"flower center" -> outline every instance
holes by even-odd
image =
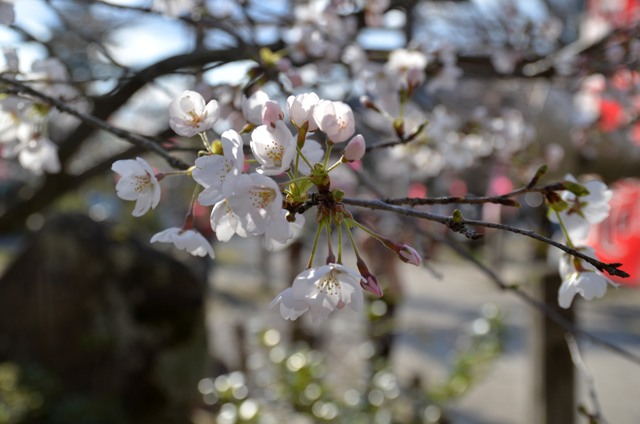
[[[190,125],[194,127],[194,128],[198,128],[198,127],[202,121],[203,122],[206,117],[206,112],[201,115],[199,115],[194,111],[193,110],[188,112],[188,114],[190,117]]]
[[[266,156],[273,162],[276,167],[281,167],[284,154],[284,146],[273,141],[266,146]]]
[[[137,193],[141,193],[147,190],[147,189],[150,185],[151,181],[151,179],[149,175],[144,175],[146,176],[135,176],[134,179],[134,189]]]
[[[254,189],[250,190],[249,195],[250,193],[251,202],[253,207],[259,209],[264,209],[275,200],[276,194],[274,190],[266,187],[255,187]]]
[[[340,289],[340,281],[336,277],[332,269],[330,272],[320,279],[315,283],[317,288],[321,291],[328,295],[336,295]]]
[[[347,124],[346,120],[341,117],[337,117],[338,128],[339,126],[340,130],[343,130],[347,128]]]

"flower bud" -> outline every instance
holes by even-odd
[[[267,100],[262,107],[262,123],[272,128],[276,128],[276,122],[284,119],[284,113],[282,109],[278,103],[271,100]]]
[[[411,264],[416,266],[420,266],[422,262],[422,258],[415,249],[408,244],[404,243],[399,248],[397,252],[399,257],[403,262]]]
[[[351,139],[347,145],[344,150],[344,157],[346,161],[351,162],[359,160],[364,156],[366,150],[366,146],[364,138],[360,133]]]
[[[358,255],[357,260],[357,267],[362,277],[360,284],[363,289],[379,297],[383,296],[383,292],[378,282],[376,277],[369,271],[367,265]]]

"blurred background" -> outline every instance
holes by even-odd
[[[0,84],[0,423],[539,423],[640,423],[636,394],[640,392],[640,186],[640,74],[640,3],[636,0],[303,1],[159,0],[122,1],[0,0],[0,78],[16,78],[81,113],[79,118],[36,101],[28,107],[39,130],[55,143],[61,171],[32,169],[11,151],[9,136],[26,118],[24,102],[5,81]],[[614,192],[609,219],[592,230],[590,241],[602,261],[622,263],[631,276],[601,299],[586,303],[578,298],[569,311],[557,308],[557,253],[540,243],[511,233],[485,230],[481,240],[466,240],[437,224],[354,208],[349,210],[380,233],[414,245],[425,260],[420,269],[401,262],[365,234],[357,234],[360,251],[386,292],[380,299],[366,296],[366,312],[339,311],[319,326],[307,318],[287,322],[268,304],[306,266],[315,230],[307,227],[284,249],[266,253],[258,240],[234,238],[230,243],[217,243],[209,225],[209,209],[196,207],[196,227],[213,242],[216,259],[195,258],[173,248],[148,243],[154,232],[183,223],[194,184],[178,177],[163,180],[161,205],[140,219],[131,216],[132,205],[116,197],[113,161],[143,155],[159,172],[171,169],[167,161],[128,140],[135,133],[189,164],[197,152],[199,141],[180,139],[168,127],[168,103],[187,88],[219,101],[222,117],[214,131],[243,127],[241,99],[260,87],[282,104],[289,94],[309,91],[350,104],[371,151],[354,167],[336,170],[331,182],[352,197],[496,196],[526,185],[541,164],[550,168],[544,184],[572,175],[603,179]],[[383,78],[392,51],[408,48],[425,54],[424,81],[404,106],[404,135],[427,123],[410,142],[384,148],[402,136],[392,123],[358,102],[368,95],[394,117],[394,104]],[[546,220],[542,197],[519,197],[520,209],[492,204],[422,206],[424,210],[448,216],[459,207],[466,218],[505,223],[551,235],[557,230]],[[86,116],[106,122],[100,130]]]

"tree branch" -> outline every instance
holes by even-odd
[[[152,151],[162,157],[173,167],[180,169],[186,169],[190,166],[179,159],[169,155],[167,151],[156,142],[140,135],[115,127],[105,121],[88,114],[78,111],[68,106],[61,101],[53,98],[17,81],[0,76],[0,82],[15,88],[15,94],[27,95],[56,108],[61,111],[76,117],[95,128],[102,129],[130,142],[130,143],[147,150]]]
[[[397,214],[419,218],[440,223],[455,231],[473,239],[478,237],[474,236],[475,232],[467,227],[470,226],[475,226],[498,229],[511,232],[532,238],[557,248],[569,254],[579,258],[589,263],[601,271],[605,271],[611,275],[622,277],[629,277],[628,273],[618,268],[623,265],[619,263],[607,264],[584,254],[577,250],[530,230],[526,230],[508,225],[476,220],[469,220],[459,216],[444,216],[388,204],[379,200],[368,200],[348,198],[344,198],[343,203],[355,206],[363,207],[375,210],[383,210],[397,213]]]

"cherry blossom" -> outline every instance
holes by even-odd
[[[427,58],[425,54],[419,51],[403,49],[396,49],[391,52],[388,60],[385,66],[385,72],[390,81],[394,81],[400,86],[409,87],[407,86],[415,87],[420,85],[424,80],[424,74],[427,64]]]
[[[280,311],[283,318],[294,320],[309,310],[313,322],[318,322],[328,318],[333,311],[342,309],[348,305],[353,311],[361,311],[363,304],[363,294],[360,286],[361,276],[356,272],[347,268],[340,264],[332,263],[314,268],[310,268],[300,273],[294,281],[291,287],[284,290],[273,300],[270,307],[280,304]]]
[[[261,165],[256,172],[266,175],[276,175],[285,172],[290,166],[292,160],[296,153],[296,140],[283,121],[277,121],[274,128],[266,125],[262,125],[258,127],[252,132],[250,145],[253,153],[256,159]]]
[[[306,124],[308,125],[308,131],[316,131],[318,127],[313,117],[313,110],[319,101],[319,97],[315,93],[311,92],[312,93],[306,93],[295,96],[289,96],[287,100],[287,112],[293,125],[300,128]]]
[[[223,199],[214,205],[210,217],[210,222],[212,230],[214,231],[218,240],[224,242],[229,241],[236,233],[241,237],[246,237],[248,235],[244,229],[246,225],[240,225],[240,217],[235,213],[226,199]]]
[[[279,213],[271,216],[266,226],[263,242],[263,247],[269,251],[273,251],[278,246],[284,245],[287,241],[293,237],[292,223],[287,220],[288,211],[281,209]]]
[[[282,194],[276,182],[272,179],[266,176],[255,173],[250,174],[242,174],[225,184],[224,189],[226,193],[226,198],[231,209],[238,217],[238,225],[242,227],[242,231],[247,234],[254,235],[263,234],[271,218],[280,214],[282,207]]]
[[[150,241],[151,243],[160,242],[172,243],[179,249],[184,250],[195,256],[200,256],[202,257],[207,255],[212,258],[215,257],[214,252],[209,242],[199,233],[193,230],[180,228],[176,227],[172,227],[157,233],[153,235]]]
[[[37,82],[32,85],[32,87],[52,97],[62,99],[73,99],[77,94],[77,90],[65,82],[69,80],[69,73],[65,65],[58,59],[54,57],[50,58],[35,60],[31,67],[31,74],[28,75],[29,78]]]
[[[134,160],[130,159],[126,160],[120,160],[113,163],[112,170],[122,176],[116,185],[117,195],[124,200],[136,201],[132,215],[138,217],[143,215],[150,209],[156,207],[160,200],[161,190],[159,183],[150,165],[143,159],[138,157]]]
[[[8,150],[13,150],[17,152],[17,144],[26,143],[31,139],[34,131],[32,123],[25,119],[24,107],[19,99],[15,97],[10,97],[0,101],[0,144],[5,144],[11,146]],[[4,157],[15,156],[15,154],[8,155],[5,152]]]
[[[278,304],[280,305],[280,312],[283,319],[294,321],[310,309],[306,298],[300,299],[294,298],[292,288],[290,287],[281,292],[270,304],[270,308],[272,308]]]
[[[262,90],[258,90],[249,97],[243,96],[242,102],[241,104],[242,112],[246,121],[254,125],[259,125],[263,124],[262,114],[262,110],[265,103],[270,100],[268,94]]]
[[[42,175],[43,171],[49,173],[58,173],[60,170],[60,164],[57,151],[58,151],[57,145],[47,138],[42,136],[39,136],[17,146],[18,159],[21,166],[37,175]]]
[[[187,90],[175,98],[171,103],[169,107],[169,112],[170,118],[169,123],[174,132],[182,136],[190,137],[208,130],[212,128],[214,124],[218,119],[220,113],[218,104],[216,100],[212,100],[205,104],[204,98],[198,92]]]
[[[313,109],[313,117],[319,129],[326,134],[329,139],[335,143],[346,141],[355,131],[355,120],[351,107],[342,102],[336,101],[320,100]]]
[[[560,259],[559,266],[559,272],[562,279],[562,283],[558,293],[558,304],[563,308],[569,308],[576,294],[580,294],[585,300],[590,300],[603,297],[609,284],[617,286],[603,274],[590,264],[573,256],[563,253]],[[596,257],[593,248],[581,248],[582,252],[591,257]]]
[[[613,194],[608,188],[606,184],[597,180],[591,180],[582,185],[590,192],[586,195],[577,197],[574,193],[567,190],[563,191],[561,195],[562,200],[568,203],[568,208],[559,212],[560,218],[573,243],[581,243],[585,241],[588,235],[591,224],[595,224],[601,222],[608,216],[610,209],[609,202]],[[550,210],[549,216],[550,222],[559,223],[558,217],[555,212]],[[566,175],[565,180],[572,182],[576,182],[575,178],[571,175]]]
[[[192,171],[192,178],[205,188],[199,195],[198,198],[199,203],[206,206],[213,205],[222,199],[222,188],[223,184],[229,176],[235,176],[241,174],[244,163],[243,143],[242,139],[238,133],[234,130],[227,130],[221,136],[221,142],[223,150],[223,155],[207,155],[199,157],[195,162],[195,167]]]

